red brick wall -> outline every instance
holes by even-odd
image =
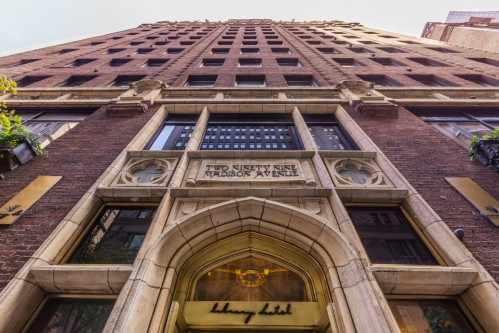
[[[11,226],[0,226],[0,288],[1,290],[46,238],[59,222],[129,142],[154,112],[142,114],[127,118],[108,117],[104,109],[99,109],[87,118],[83,122],[47,147],[47,157],[40,157],[26,165],[6,174],[6,178],[0,181],[0,206],[39,175],[52,175],[63,176],[62,180],[18,220]]]
[[[448,138],[407,110],[401,108],[398,119],[387,119],[380,120],[364,118],[354,111],[350,113],[363,129],[383,151],[387,156],[448,225],[453,230],[457,228],[464,228],[465,234],[464,243],[493,276],[497,281],[499,277],[499,249],[497,245],[499,241],[499,229],[485,219],[457,192],[443,178],[454,176],[463,177],[469,177],[479,184],[493,196],[499,199],[499,173],[469,160],[467,150]]]

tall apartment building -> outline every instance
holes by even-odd
[[[447,45],[442,42],[404,36],[341,21],[279,22],[268,20],[231,20],[224,22],[160,22],[102,36],[0,58],[0,72],[18,81],[18,93],[0,96],[0,100],[23,116],[24,122],[46,147],[46,153],[6,173],[0,183],[0,332],[6,332],[345,332],[499,332],[499,227],[499,175],[496,170],[469,159],[467,150],[473,135],[487,133],[499,127],[499,55]],[[490,165],[499,162],[491,145]]]
[[[445,22],[428,22],[425,26],[422,35],[422,37],[443,41],[455,46],[477,49],[495,53],[499,53],[499,11],[450,11]]]

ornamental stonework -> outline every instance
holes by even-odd
[[[130,158],[119,174],[113,185],[118,186],[158,186],[165,187],[167,184],[175,167],[177,160],[176,158]]]
[[[334,184],[338,187],[362,187],[379,188],[394,187],[390,181],[373,159],[365,158],[327,158],[326,162],[332,177]]]

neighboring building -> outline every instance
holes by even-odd
[[[0,332],[244,332],[499,332],[499,228],[499,174],[494,169],[468,159],[468,146],[474,133],[484,134],[499,127],[499,55],[391,33],[341,21],[275,22],[268,20],[232,20],[225,22],[160,22],[80,41],[0,58],[0,72],[17,80],[21,87],[17,95],[3,95],[0,99],[23,115],[28,127],[41,137],[48,153],[6,173],[0,183],[0,287]]]
[[[452,45],[468,48],[476,49],[491,52],[499,53],[499,11],[451,11],[448,16],[446,22],[427,22],[421,36],[423,37],[446,42]]]

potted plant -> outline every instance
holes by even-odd
[[[0,107],[0,172],[5,172],[15,169],[18,165],[26,163],[37,155],[43,152],[37,137],[30,132],[22,123],[22,118],[13,111],[8,111],[5,104],[1,102]],[[0,93],[16,93],[16,84],[4,76],[0,76]]]
[[[499,172],[499,129],[495,129],[481,137],[473,136],[470,146],[470,156],[472,160],[476,160],[486,166],[490,166],[494,168]]]

